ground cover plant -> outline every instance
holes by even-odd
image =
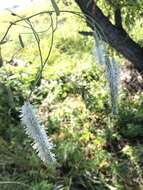
[[[55,31],[53,46],[50,57],[44,66],[43,74],[35,81],[39,67],[43,62],[40,60],[46,58],[50,49],[51,39],[51,31],[48,30],[51,25],[51,15],[45,14],[32,18],[29,23],[29,27],[25,27],[25,21],[14,25],[6,39],[7,43],[1,44],[1,53],[3,65],[0,69],[0,156],[0,189],[5,190],[24,190],[28,189],[43,190],[108,190],[126,190],[143,189],[143,176],[142,160],[143,148],[142,140],[143,134],[142,130],[143,116],[142,102],[143,97],[141,92],[135,96],[130,96],[124,88],[120,91],[120,101],[118,105],[118,114],[112,114],[112,109],[111,100],[108,82],[104,69],[98,64],[98,60],[94,51],[97,47],[94,38],[85,36],[79,33],[80,29],[89,30],[82,19],[74,14],[62,13],[62,12],[55,23],[56,14],[52,13]],[[54,167],[50,163],[44,164],[39,158],[31,145],[32,141],[25,133],[20,120],[20,110],[29,95],[30,92],[30,102],[37,109],[37,113],[54,145],[54,151],[57,163]],[[19,14],[9,13],[3,18],[13,22],[18,19]],[[111,57],[113,54],[117,62],[124,62],[124,59],[115,54],[111,48],[107,47]],[[4,24],[2,21],[2,27],[1,36],[3,37],[9,23]],[[39,35],[42,53],[41,56],[37,44],[36,34]],[[66,5],[61,3],[59,6],[67,10],[71,4],[69,1]],[[31,11],[22,13],[22,20],[24,15],[31,15]],[[74,3],[72,9],[77,9]]]

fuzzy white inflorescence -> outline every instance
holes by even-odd
[[[113,58],[109,58],[109,57],[106,52],[103,42],[95,32],[95,54],[97,62],[98,63],[102,65],[103,65],[104,69],[105,69],[106,75],[108,81],[110,93],[111,99],[112,108],[112,112],[115,114],[117,114],[118,110],[118,100],[119,94],[120,82],[120,74],[119,67],[117,63]]]
[[[96,59],[96,61],[98,64],[105,65],[106,64],[105,61],[105,52],[102,40],[101,40],[97,34],[95,32],[94,36],[95,34],[95,46],[94,51]]]
[[[25,130],[26,134],[33,140],[33,144],[32,145],[34,149],[35,149],[38,154],[38,155],[43,162],[47,164],[51,163],[55,163],[56,161],[54,153],[52,152],[53,150],[53,143],[52,143],[50,138],[47,135],[44,127],[40,122],[36,115],[35,111],[32,105],[28,102],[29,101],[25,102],[21,109],[21,120]]]
[[[119,73],[119,67],[116,61],[112,58],[107,57],[106,59],[106,63],[105,67],[107,79],[109,84],[110,96],[111,96],[112,112],[115,114],[119,113],[118,112],[118,99],[119,95],[120,81],[119,83],[120,79],[119,75],[120,71]]]

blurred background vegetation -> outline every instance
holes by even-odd
[[[103,71],[97,63],[93,53],[94,45],[94,40],[92,37],[79,34],[80,30],[89,30],[82,19],[73,14],[66,13],[62,13],[58,19],[58,25],[54,37],[54,44],[50,58],[45,68],[41,79],[33,93],[31,102],[38,110],[39,115],[55,145],[55,153],[59,164],[54,171],[50,166],[45,166],[39,159],[31,147],[31,140],[26,136],[20,123],[19,111],[25,100],[34,81],[40,62],[39,53],[33,36],[30,30],[25,27],[23,23],[13,26],[7,38],[8,42],[1,45],[1,53],[3,65],[0,69],[0,189],[3,190],[95,190],[139,190],[143,189],[143,116],[143,96],[142,91],[138,88],[132,93],[135,87],[122,81],[122,89],[120,93],[119,114],[112,117],[111,110],[110,99],[107,87],[107,82]],[[48,15],[36,16],[32,21],[34,26],[39,33],[42,47],[43,55],[46,56],[48,51],[51,38],[50,31],[46,30],[50,24]],[[18,18],[12,15],[8,11],[0,15],[1,38],[11,22]],[[129,30],[132,37],[142,45],[142,37],[143,31],[140,20],[136,18],[133,28]],[[60,8],[66,10],[78,10],[75,4],[70,1],[59,1]],[[20,13],[20,15],[30,15],[46,8],[51,9],[46,4]],[[116,59],[120,64],[122,69],[126,61],[119,55],[110,48],[111,55],[114,55]],[[22,49],[19,40],[19,34],[21,35],[25,47]]]

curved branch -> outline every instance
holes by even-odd
[[[75,0],[75,1],[78,5],[85,16],[86,17],[86,21],[89,27],[93,29],[93,31],[96,26],[99,26],[106,38],[103,39],[116,50],[120,53],[127,59],[134,64],[134,65],[141,73],[143,70],[143,48],[142,48],[134,41],[130,38],[128,34],[124,29],[120,30],[117,26],[112,24],[109,20],[108,17],[105,16],[102,11],[96,4],[94,0]],[[91,21],[90,16],[94,22],[93,24],[91,24]],[[93,25],[94,23],[94,27]]]

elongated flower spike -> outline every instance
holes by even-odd
[[[107,80],[108,80],[109,89],[110,93],[112,108],[113,115],[118,113],[118,101],[120,85],[120,76],[119,67],[117,63],[113,58],[109,58],[109,57],[104,46],[104,44],[102,40],[95,30],[94,34],[95,40],[95,48],[94,50],[97,63],[103,66],[105,70]]]
[[[120,80],[119,73],[120,75],[119,67],[116,61],[112,58],[109,58],[107,55],[106,59],[106,63],[105,67],[106,75],[108,81],[110,93],[112,108],[112,110],[113,114],[117,114],[118,112],[118,102],[119,94],[120,84]]]
[[[105,53],[106,55],[105,51],[102,39],[100,39],[100,38],[96,31],[94,33],[95,42],[95,46],[94,51],[96,59],[96,62],[101,65],[105,65],[106,64],[105,57]]]
[[[32,147],[35,149],[38,154],[38,155],[42,161],[46,164],[55,163],[56,161],[55,156],[56,155],[52,152],[54,147],[52,142],[50,138],[47,135],[43,125],[41,123],[36,115],[36,113],[32,105],[31,105],[29,101],[25,102],[21,109],[21,120],[24,127],[25,132],[33,141]]]

